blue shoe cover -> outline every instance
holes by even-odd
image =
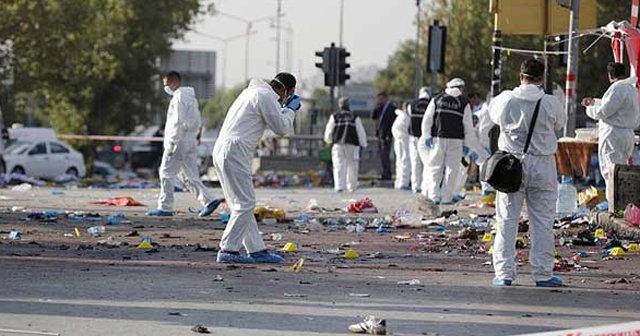
[[[248,255],[257,263],[279,263],[284,262],[284,258],[274,253],[272,253],[266,250],[263,250],[263,251],[251,253]]]
[[[563,286],[563,282],[562,278],[556,276],[552,276],[549,280],[544,280],[536,281],[536,286],[539,287],[561,287]]]
[[[236,252],[228,252],[218,251],[217,257],[216,261],[219,263],[254,263],[255,261],[249,256],[241,255],[240,253]]]
[[[512,279],[496,277],[493,278],[492,284],[495,286],[511,286],[512,284]]]
[[[221,203],[221,199],[214,199],[214,200],[208,203],[199,213],[199,217],[205,217],[211,215],[218,207]]]
[[[168,211],[159,209],[155,209],[147,212],[146,215],[151,216],[156,216],[169,217],[174,215],[174,212],[172,211]]]

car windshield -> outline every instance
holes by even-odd
[[[14,155],[18,155],[23,154],[29,149],[31,148],[33,144],[29,142],[16,142],[6,148],[6,154]]]

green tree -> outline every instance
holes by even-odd
[[[215,92],[212,98],[204,102],[202,110],[203,119],[206,119],[206,126],[209,128],[215,128],[221,126],[224,119],[229,108],[234,101],[245,87],[246,85],[242,84],[229,89],[220,89]]]
[[[414,92],[413,88],[415,77],[415,41],[408,40],[401,43],[395,52],[389,58],[387,67],[381,71],[376,78],[375,85],[378,90],[386,90],[390,96],[402,98],[412,97]]]
[[[159,99],[158,84],[159,78],[156,66],[158,58],[168,53],[171,39],[180,37],[192,23],[199,11],[198,0],[171,1],[167,0],[146,1],[142,0],[57,0],[41,1],[19,0],[2,0],[0,11],[0,41],[10,41],[13,53],[11,61],[15,76],[15,85],[11,88],[14,95],[21,94],[36,102],[40,124],[51,125],[61,132],[111,134],[130,130],[135,125],[148,119],[154,106],[162,106],[165,102]],[[29,114],[14,105],[13,116]]]

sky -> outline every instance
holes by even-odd
[[[416,38],[415,16],[417,9],[416,0],[282,0],[282,22],[280,56],[280,70],[293,72],[301,80],[319,76],[322,71],[314,66],[321,59],[314,54],[332,42],[339,43],[340,3],[344,1],[343,45],[351,54],[349,61],[352,69],[374,66],[383,67],[391,55],[402,41]],[[278,0],[208,0],[215,4],[218,15],[204,14],[181,41],[174,41],[173,48],[183,50],[209,50],[218,52],[216,82],[218,86],[224,80],[227,87],[242,83],[245,78],[245,34],[248,20],[253,21],[248,52],[248,77],[272,78],[276,72],[276,32],[274,19],[262,19],[276,16]],[[225,45],[227,54],[226,77],[221,73],[224,63]],[[226,43],[218,40],[230,38]]]

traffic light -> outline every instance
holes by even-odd
[[[350,55],[351,54],[345,50],[347,49],[343,48],[338,48],[338,54],[337,52],[338,60],[337,59],[338,67],[338,84],[340,85],[344,85],[346,81],[346,80],[350,79],[350,75],[346,73],[347,68],[349,68],[351,64],[347,63],[347,59]]]
[[[323,51],[319,51],[315,52],[316,56],[322,57],[322,63],[315,63],[316,68],[321,68],[324,73],[324,86],[337,86],[336,57],[336,49],[333,43],[331,47],[324,47]]]

